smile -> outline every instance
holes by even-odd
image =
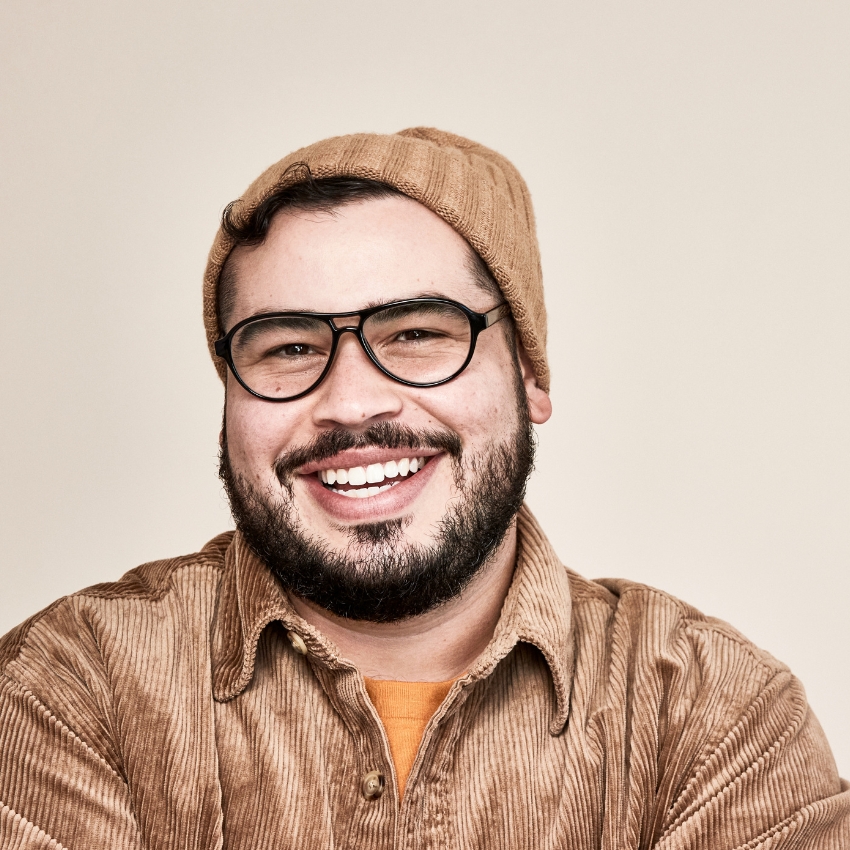
[[[384,492],[408,479],[424,467],[429,458],[424,457],[403,458],[382,463],[373,463],[366,466],[332,469],[322,469],[317,472],[319,479],[328,490],[350,498],[368,498]],[[390,483],[382,483],[391,478]]]

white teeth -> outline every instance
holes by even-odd
[[[335,488],[331,488],[333,492],[351,498],[367,498],[376,495],[389,489],[401,482],[392,482],[379,487],[375,486],[349,490],[339,490]]]
[[[366,482],[371,484],[383,482],[385,476],[383,463],[374,463],[366,467]]]
[[[397,480],[380,486],[363,486],[368,485],[379,485],[386,479],[399,479],[415,473],[424,467],[426,460],[425,456],[417,458],[404,458],[383,463],[376,463],[344,469],[332,469],[320,470],[318,474],[321,482],[330,486],[333,492],[353,498],[368,498],[386,490],[401,482]],[[348,484],[359,489],[339,490],[333,487],[334,484]]]
[[[353,486],[361,486],[367,483],[367,477],[365,467],[359,466],[348,469],[348,483]]]

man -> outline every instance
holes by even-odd
[[[226,211],[204,278],[204,315],[211,351],[226,388],[220,469],[239,530],[215,538],[198,554],[139,567],[121,579],[61,600],[5,637],[0,647],[0,847],[137,848],[771,848],[850,847],[850,797],[800,686],[787,669],[729,627],[656,590],[623,581],[589,582],[562,567],[521,499],[533,456],[532,424],[544,423],[551,412],[541,275],[530,199],[520,175],[497,153],[449,133],[417,128],[390,136],[360,135],[327,140],[290,155],[265,173]]]

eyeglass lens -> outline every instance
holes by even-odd
[[[391,375],[413,384],[430,384],[452,377],[463,365],[469,354],[472,341],[472,329],[467,315],[456,307],[438,301],[402,305],[392,305],[365,318],[362,328],[363,336],[376,361]],[[304,316],[265,317],[247,324],[236,333],[231,342],[231,354],[235,370],[252,391],[269,398],[288,398],[306,391],[319,380],[330,356],[333,342],[333,332],[327,321]]]

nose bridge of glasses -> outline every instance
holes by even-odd
[[[362,324],[362,317],[358,314],[342,315],[330,318],[330,323],[333,329],[339,334],[347,332],[351,332],[357,335]]]
[[[333,319],[331,322],[336,338],[335,349],[336,353],[334,359],[338,359],[340,355],[341,347],[344,351],[343,340],[345,334],[350,333],[356,339],[351,341],[356,347],[361,349],[367,355],[369,360],[373,360],[361,332],[362,326],[362,319],[358,316],[353,317],[344,317],[346,321],[350,321],[352,318],[357,319],[360,324],[356,325],[346,324],[338,327]]]

